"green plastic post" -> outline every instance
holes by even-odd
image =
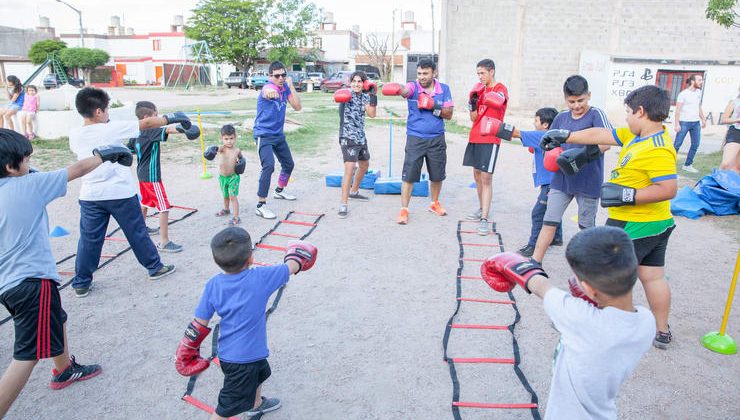
[[[737,353],[737,344],[733,338],[725,334],[721,334],[717,331],[713,331],[708,333],[702,337],[701,343],[708,349],[715,352],[726,355],[732,355]]]

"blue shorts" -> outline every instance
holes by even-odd
[[[21,106],[15,103],[10,103],[5,107],[10,110],[19,111],[21,110]]]

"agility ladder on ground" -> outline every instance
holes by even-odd
[[[281,253],[280,255],[286,251],[287,247],[268,244],[264,243],[266,239],[272,236],[280,237],[297,240],[302,240],[308,237],[316,228],[319,221],[323,218],[324,214],[289,211],[284,219],[280,220],[257,241],[254,246],[254,250],[276,251]],[[212,414],[215,408],[200,400],[192,395],[199,375],[194,375],[189,378],[186,389],[182,399],[193,406]],[[213,329],[210,361],[220,367],[217,344],[219,333],[219,328],[220,324],[216,324]],[[303,226],[309,228],[305,234],[299,235],[280,232],[278,231],[281,225],[292,225]],[[286,284],[281,287],[276,293],[271,306],[267,309],[266,313],[267,319],[276,310],[283,294]],[[291,216],[313,217],[313,221],[304,221],[291,219]],[[255,261],[253,264],[259,266],[268,266],[273,264]],[[250,418],[257,420],[262,416],[258,415]],[[230,419],[237,419],[237,417],[233,417]]]
[[[521,360],[518,343],[514,333],[514,329],[521,318],[514,295],[508,291],[508,300],[495,300],[462,296],[462,281],[483,281],[481,276],[463,276],[463,270],[467,262],[477,268],[484,260],[465,257],[465,247],[483,247],[505,251],[501,235],[496,230],[496,225],[492,222],[492,234],[486,237],[493,237],[497,243],[482,243],[463,240],[463,235],[477,235],[477,231],[463,230],[463,223],[479,223],[467,221],[458,221],[457,236],[459,247],[459,265],[456,276],[456,307],[446,326],[443,339],[444,359],[448,364],[453,387],[452,413],[455,420],[461,420],[460,408],[505,409],[529,409],[534,419],[541,419],[538,409],[538,398],[519,365]],[[511,364],[522,385],[531,396],[530,403],[499,403],[460,401],[460,385],[457,375],[455,365],[465,363],[482,363]],[[469,330],[507,330],[511,333],[513,352],[513,358],[462,358],[448,356],[448,345],[452,329]],[[482,304],[511,305],[516,317],[511,325],[499,325],[457,324],[455,320],[463,302],[470,304]]]
[[[127,245],[124,249],[110,253],[101,253],[100,257],[103,261],[98,265],[97,271],[109,264],[127,252],[131,250],[131,246]],[[116,242],[128,244],[126,237],[115,237],[114,235],[121,230],[120,226],[107,233],[104,239],[106,243],[111,243]],[[184,210],[188,213],[177,219],[169,220],[167,225],[171,225],[181,221],[195,214],[198,210],[194,208],[179,206],[173,206],[170,208]],[[58,270],[59,277],[68,277],[68,280],[60,285],[57,289],[61,290],[67,287],[71,284],[75,274],[74,271],[66,271]],[[61,259],[56,262],[57,268],[77,255],[75,252]],[[9,321],[13,317],[9,316],[4,319],[0,320],[0,326]],[[158,213],[155,214],[148,217],[152,217]]]

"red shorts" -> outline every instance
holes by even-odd
[[[168,211],[172,207],[168,201],[164,187],[161,181],[159,182],[139,182],[141,197],[141,205],[148,208],[153,208],[160,212]]]

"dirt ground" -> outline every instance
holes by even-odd
[[[449,134],[447,175],[441,199],[450,214],[442,218],[427,212],[428,198],[413,198],[409,225],[399,227],[394,221],[400,206],[399,196],[372,196],[370,202],[350,203],[350,218],[338,219],[339,189],[324,187],[323,174],[341,167],[341,156],[335,137],[326,138],[324,152],[299,156],[289,191],[300,198],[294,202],[270,200],[269,205],[280,216],[291,210],[327,213],[309,239],[321,249],[315,268],[292,279],[267,327],[273,376],[265,383],[264,394],[281,398],[283,407],[265,418],[276,419],[451,419],[452,386],[447,364],[442,361],[442,336],[455,304],[455,281],[458,264],[457,221],[477,206],[470,170],[461,166],[466,137]],[[51,361],[41,361],[7,419],[146,419],[207,418],[206,414],[180,400],[188,381],[173,369],[174,351],[193,312],[205,282],[218,271],[209,251],[209,240],[227,221],[213,216],[221,204],[216,178],[201,181],[199,162],[182,149],[169,153],[166,146],[163,153],[164,180],[171,203],[200,209],[197,214],[171,227],[171,238],[186,248],[181,254],[163,254],[163,262],[177,264],[176,274],[152,283],[130,252],[96,273],[93,291],[86,299],[76,299],[69,288],[61,292],[68,318],[70,349],[81,363],[101,363],[104,375],[61,391],[48,390]],[[651,349],[621,391],[619,399],[620,418],[740,419],[740,357],[718,355],[703,348],[698,341],[705,332],[718,329],[740,240],[723,232],[710,217],[695,221],[679,218],[669,245],[667,271],[673,294],[671,321],[675,342],[668,351]],[[493,217],[507,251],[517,249],[527,240],[530,227],[529,211],[537,195],[531,181],[531,155],[517,145],[502,146],[494,183]],[[551,374],[551,357],[558,338],[543,310],[540,299],[515,290],[522,319],[515,332],[521,348],[522,369],[540,399],[540,413],[545,413]],[[509,365],[460,365],[461,401],[524,403],[530,400]],[[454,357],[512,357],[509,332],[456,330],[450,340],[449,354]],[[71,183],[67,196],[49,205],[50,226],[60,225],[72,231],[70,236],[51,239],[57,259],[75,252],[79,229],[78,181]],[[252,152],[241,185],[242,224],[256,240],[275,223],[253,216],[260,164]],[[509,306],[463,303],[459,323],[509,324],[514,314]],[[370,127],[371,167],[388,172],[388,128]],[[193,396],[215,405],[222,375],[214,365],[200,377]],[[564,288],[569,274],[562,247],[554,247],[545,259],[545,266],[556,284]],[[461,409],[463,419],[504,418],[531,418],[530,411]],[[504,298],[480,282],[463,282],[463,296],[491,299]],[[12,322],[0,327],[0,365],[9,363],[12,353]],[[403,128],[395,128],[393,174],[399,176],[405,139]],[[564,219],[566,241],[576,233],[575,206],[570,207]],[[740,312],[736,302],[727,333],[740,340]],[[255,253],[256,260],[275,264],[281,260],[279,253],[260,249]],[[476,258],[488,256],[489,251],[476,250],[465,256]],[[477,275],[477,265],[467,265],[462,275]],[[640,285],[635,290],[637,303],[646,304]],[[607,168],[614,166],[616,151],[607,153]],[[119,250],[122,244],[106,244],[104,252]],[[281,238],[271,238],[268,243],[283,244]],[[605,219],[606,211],[599,211],[599,223]],[[176,219],[184,213],[176,210],[170,215]],[[475,236],[477,242],[495,240]],[[70,270],[71,262],[60,268]]]

